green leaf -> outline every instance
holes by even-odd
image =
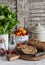
[[[17,21],[15,22],[15,26],[16,26],[21,22]]]
[[[7,22],[3,28],[4,34],[7,29],[9,25],[9,22]]]
[[[4,15],[0,15],[0,20],[6,19],[5,18],[5,16]]]
[[[0,34],[4,33],[3,32],[3,28],[4,27],[0,26]]]
[[[4,34],[9,33],[9,34],[13,32],[12,31],[13,27],[15,27],[19,24],[19,20],[18,22],[15,17],[17,14],[17,13],[11,10],[8,6],[4,4],[5,5],[0,5],[0,34]]]

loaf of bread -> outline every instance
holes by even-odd
[[[37,53],[37,49],[35,47],[27,45],[26,43],[25,45],[24,45],[17,47],[18,50],[23,52],[24,54],[28,54],[32,55]]]
[[[45,51],[45,42],[42,42],[36,39],[30,39],[28,43],[26,44],[31,45],[35,47],[38,49],[43,50]]]

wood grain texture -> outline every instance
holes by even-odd
[[[38,22],[44,25],[45,25],[45,0],[17,0],[17,6],[18,12],[17,17],[18,15],[18,20],[20,20],[20,25],[19,26],[25,27],[29,29],[30,29],[30,27]],[[20,2],[19,3],[19,1],[20,1]]]
[[[31,57],[28,55],[23,55],[22,54],[21,59],[31,61],[36,61],[40,60],[45,59],[45,55],[37,57]]]
[[[4,4],[8,5],[11,9],[11,10],[16,11],[16,4],[17,0],[0,0],[0,4]]]

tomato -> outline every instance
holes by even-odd
[[[18,31],[22,31],[23,29],[21,26],[18,30]]]
[[[23,36],[22,32],[20,35],[21,36]]]
[[[29,32],[21,27],[17,30],[16,35],[19,36],[26,36],[28,33]]]
[[[0,51],[0,55],[5,55],[5,52],[3,48],[1,48]]]
[[[20,36],[21,32],[16,32],[16,35]]]
[[[22,43],[18,43],[18,46],[22,46]]]
[[[14,50],[10,53],[12,54],[15,54],[16,52]]]
[[[6,53],[9,54],[10,52],[10,50],[6,50]]]
[[[17,53],[13,50],[6,50],[6,53],[9,54],[14,54]]]

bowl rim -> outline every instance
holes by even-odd
[[[21,36],[16,35],[14,36],[21,37],[26,37],[30,35],[28,34],[29,35]]]

